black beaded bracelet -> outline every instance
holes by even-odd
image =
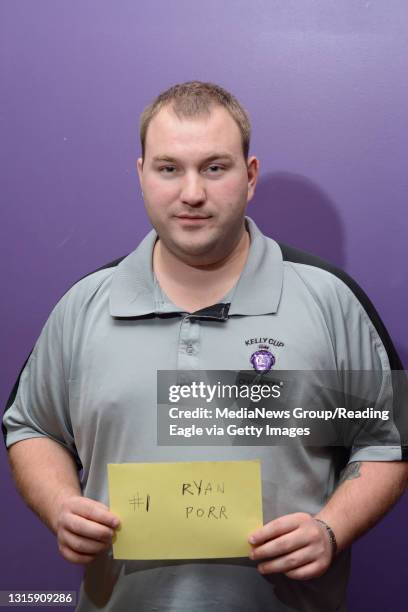
[[[337,542],[336,537],[331,527],[324,521],[318,518],[314,518],[314,520],[318,522],[324,526],[328,534],[332,549],[332,558],[334,558],[337,552]]]

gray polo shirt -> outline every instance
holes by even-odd
[[[152,230],[133,253],[81,279],[66,293],[53,310],[23,370],[5,412],[3,428],[7,446],[24,439],[46,436],[64,445],[82,467],[82,485],[84,495],[108,504],[106,463],[244,459],[260,458],[262,466],[264,522],[292,512],[318,513],[334,490],[340,470],[348,460],[400,460],[404,454],[400,446],[356,448],[349,454],[337,448],[293,446],[170,447],[157,445],[157,406],[156,383],[157,370],[249,370],[251,356],[258,346],[267,344],[275,359],[274,370],[378,370],[384,374],[399,363],[392,344],[373,308],[353,281],[321,260],[283,246],[264,236],[250,219],[246,219],[251,241],[248,259],[237,285],[221,303],[191,314],[182,311],[165,296],[155,280],[152,268],[152,252],[157,236]],[[78,610],[205,611],[212,609],[248,612],[301,610],[308,611],[344,610],[350,555],[340,554],[326,574],[320,578],[304,582],[290,580],[281,575],[261,576],[249,560],[150,562],[114,561],[110,553],[102,556],[87,569]]]

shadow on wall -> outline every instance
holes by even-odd
[[[255,196],[248,208],[248,214],[257,224],[264,233],[279,241],[321,257],[346,270],[345,237],[342,221],[335,204],[326,193],[309,179],[303,176],[287,172],[277,172],[262,176],[257,186]],[[406,369],[408,368],[408,347],[399,342],[396,347],[399,355]]]
[[[284,172],[277,172],[265,175],[259,181],[253,201],[249,204],[248,213],[264,233],[279,241],[321,257],[340,267],[344,268],[346,263],[343,224],[334,204],[327,194],[310,180],[300,175]]]

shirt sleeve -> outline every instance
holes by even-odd
[[[69,364],[67,346],[64,347],[64,336],[66,323],[65,310],[67,299],[65,295],[52,311],[20,375],[7,404],[3,420],[3,431],[7,448],[15,443],[29,438],[46,437],[63,445],[74,457],[80,468],[80,462],[77,454],[72,426],[70,418],[67,386],[69,374],[67,370]]]
[[[335,277],[336,302],[331,312],[332,341],[338,361],[337,367],[343,374],[346,384],[346,391],[349,397],[371,398],[371,407],[388,415],[386,421],[378,418],[364,423],[364,443],[353,443],[350,452],[349,461],[396,461],[408,458],[405,432],[402,426],[402,411],[406,409],[403,399],[405,373],[391,340],[376,310],[360,287],[352,280],[352,287]],[[372,428],[372,442],[368,443],[369,434]]]

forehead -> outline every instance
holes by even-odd
[[[170,106],[160,110],[150,123],[147,130],[145,146],[146,156],[163,155],[171,155],[175,157],[186,155],[201,155],[212,154],[218,151],[227,152],[234,156],[242,155],[242,145],[241,134],[237,124],[227,110],[220,106],[214,106],[208,114],[204,114],[194,117],[178,117]]]

